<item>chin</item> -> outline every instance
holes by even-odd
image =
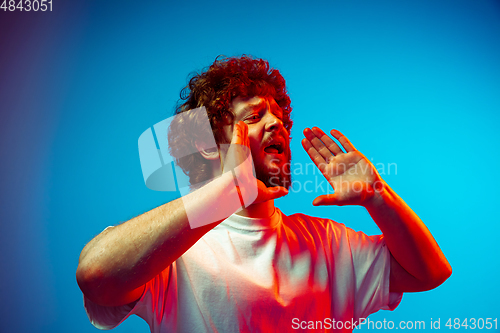
[[[268,181],[269,182],[265,185],[268,187],[275,187],[280,186],[285,188],[288,190],[290,187],[292,182],[291,181],[291,175],[287,174],[288,175],[279,175],[271,176]]]

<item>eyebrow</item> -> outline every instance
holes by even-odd
[[[244,107],[243,110],[246,113],[253,111],[259,111],[265,107],[266,105],[266,101],[264,100],[261,101],[255,104],[250,104]]]
[[[259,102],[254,104],[250,104],[244,107],[243,110],[244,113],[248,113],[253,111],[257,111],[259,112],[264,108],[265,108],[267,103],[265,102],[267,101],[263,100]],[[275,108],[279,110],[279,112],[273,112],[273,108],[274,109],[272,105],[270,105],[271,112],[275,114],[278,113],[279,113],[281,117],[284,116],[284,112],[278,104],[276,104],[277,108]]]

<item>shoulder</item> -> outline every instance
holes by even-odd
[[[347,227],[343,224],[330,219],[311,216],[300,213],[293,214],[288,216],[282,213],[283,223],[283,227],[287,229],[292,229],[311,236],[317,240],[321,239],[328,244],[333,245],[330,243],[348,243],[348,239],[353,230]]]
[[[300,213],[296,213],[288,216],[281,212],[283,219],[283,223],[286,225],[303,225],[309,228],[318,229],[328,229],[333,230],[339,232],[343,232],[348,228],[342,223],[337,222],[331,219],[310,216],[305,214]]]
[[[356,231],[342,223],[337,222],[331,219],[325,218],[315,217],[300,213],[293,214],[288,216],[282,213],[284,227],[293,228],[301,228],[305,229],[310,233],[316,234],[324,236],[338,244],[344,243],[354,247],[363,247],[367,244],[375,244],[379,245],[383,240],[383,235],[376,235],[370,236],[361,231]]]

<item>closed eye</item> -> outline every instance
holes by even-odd
[[[254,114],[247,118],[247,120],[256,120],[260,119],[260,115],[256,114]]]
[[[278,118],[279,120],[283,121],[283,113],[281,109],[277,109],[279,110],[276,110],[273,112],[274,116]]]

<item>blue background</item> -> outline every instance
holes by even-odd
[[[53,1],[53,12],[0,12],[0,268],[0,332],[96,332],[86,317],[75,276],[79,253],[85,244],[107,226],[119,223],[173,199],[176,194],[150,191],[143,182],[136,141],[144,130],[171,115],[188,74],[209,65],[218,54],[237,55],[245,53],[268,59],[286,78],[294,109],[292,137],[293,164],[309,162],[300,145],[302,129],[309,126],[340,129],[360,151],[375,163],[396,163],[397,171],[382,176],[419,215],[432,232],[454,269],[450,279],[433,291],[405,295],[396,312],[380,311],[370,320],[415,321],[441,318],[441,330],[448,318],[499,318],[498,207],[499,195],[500,27],[500,3],[496,1],[363,1],[359,0],[262,2],[187,3],[123,1]],[[275,203],[286,213],[298,212],[331,218],[371,235],[380,232],[362,207],[312,207],[311,202],[318,193],[297,190]],[[118,332],[148,332],[148,325],[135,316],[114,331]],[[296,175],[294,179],[301,184],[315,175]]]

